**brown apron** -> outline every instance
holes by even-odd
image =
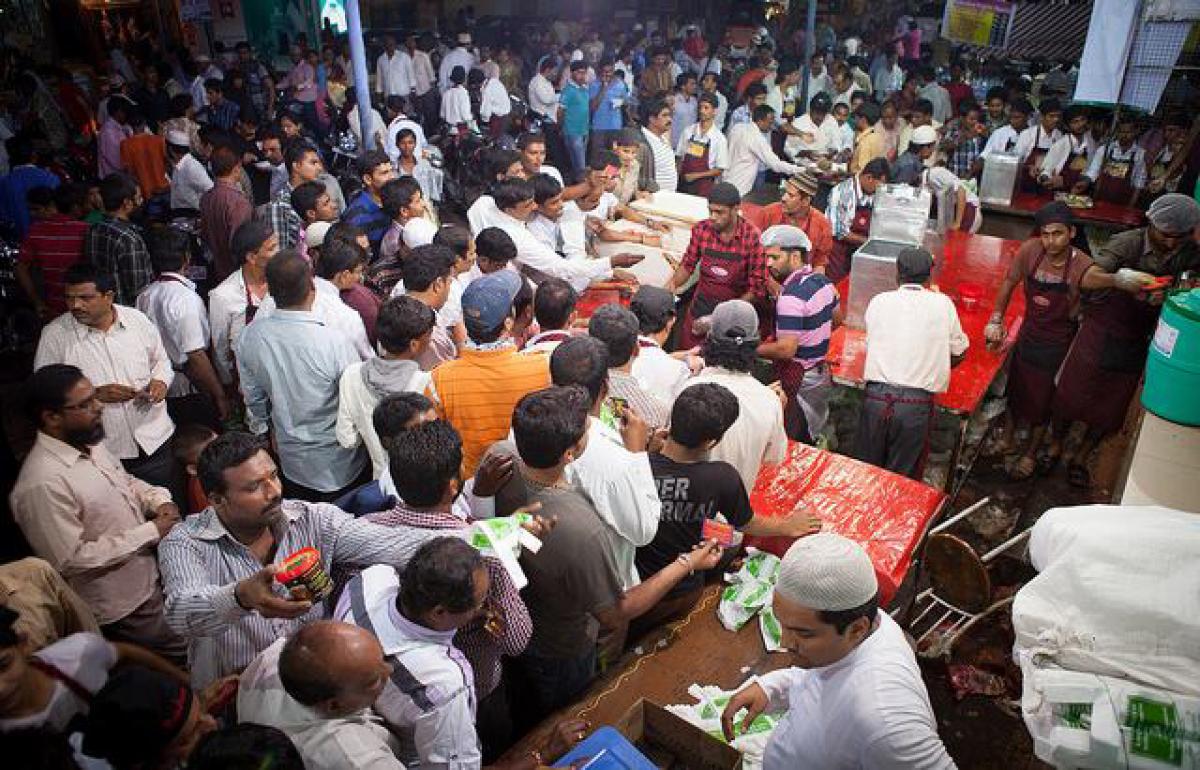
[[[840,239],[834,239],[828,264],[826,268],[826,275],[830,281],[836,283],[850,273],[852,253],[858,248]],[[869,236],[870,225],[873,209],[868,195],[866,204],[857,203],[850,229],[851,233],[865,237]]]
[[[711,141],[706,139],[702,140],[693,136],[688,142],[680,168],[681,187],[683,192],[703,197],[707,197],[715,182],[714,177],[706,177],[690,182],[683,182],[684,177],[688,174],[710,171],[710,163]]]
[[[1106,201],[1127,206],[1133,194],[1132,174],[1135,158],[1132,154],[1126,159],[1106,158],[1102,166],[1100,174],[1096,182],[1093,196],[1095,200]]]
[[[1063,184],[1062,189],[1069,192],[1078,181],[1082,179],[1090,161],[1086,144],[1081,141],[1077,149],[1075,146],[1075,140],[1072,136],[1071,141],[1073,149],[1060,173]],[[1073,152],[1076,148],[1079,152]]]
[[[1038,148],[1044,132],[1040,123],[1036,128],[1035,138],[1032,149],[1025,162],[1023,172],[1020,177],[1019,187],[1021,191],[1035,193],[1040,192],[1040,187],[1038,183],[1038,179],[1042,162],[1048,150]]]
[[[1026,303],[1026,316],[1016,343],[1009,373],[1009,407],[1016,419],[1039,425],[1048,419],[1054,392],[1054,379],[1075,335],[1076,325],[1071,317],[1072,301],[1069,279],[1072,262],[1077,256],[1073,247],[1063,268],[1061,281],[1045,281],[1037,278],[1037,271],[1045,257],[1044,250],[1024,280]]]
[[[705,247],[702,251],[699,262],[699,279],[681,331],[679,349],[686,350],[703,343],[705,338],[693,335],[692,327],[695,320],[711,314],[718,304],[725,301],[739,298],[748,288],[747,260],[743,254],[726,248],[718,241],[717,247]]]

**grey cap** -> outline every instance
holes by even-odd
[[[801,228],[791,225],[774,225],[763,231],[760,240],[762,246],[767,248],[776,247],[787,249],[803,249],[807,251],[811,249],[811,242],[809,238]]]
[[[905,249],[898,254],[896,262],[898,272],[903,275],[911,277],[930,276],[932,272],[934,261],[930,252],[926,249],[913,247]]]
[[[759,340],[758,330],[759,320],[753,305],[743,300],[736,299],[726,301],[717,305],[710,318],[710,329],[708,334],[709,338],[719,338],[732,339],[740,343],[744,340]]]
[[[641,285],[633,297],[630,304],[630,309],[643,326],[657,330],[665,326],[668,318],[676,313],[675,308],[675,296],[670,292],[660,287],[649,285]]]
[[[1190,196],[1177,193],[1168,193],[1154,200],[1147,211],[1147,217],[1151,225],[1161,231],[1173,234],[1181,234],[1191,232],[1200,222],[1200,205]]]

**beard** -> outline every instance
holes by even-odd
[[[99,444],[105,438],[105,430],[102,422],[98,422],[94,427],[88,428],[83,428],[68,432],[66,436],[67,443],[73,446],[85,446],[90,447]]]

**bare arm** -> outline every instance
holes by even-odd
[[[785,335],[774,340],[761,343],[757,349],[757,356],[771,360],[791,360],[794,356],[799,344],[799,338],[793,335]]]
[[[614,627],[626,623],[650,610],[673,588],[696,569],[712,568],[704,564],[715,555],[719,560],[720,548],[715,542],[710,542],[690,554],[682,554],[679,558],[624,594],[617,604],[596,612],[597,619],[606,627]]]

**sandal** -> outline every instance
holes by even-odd
[[[1030,479],[1034,474],[1037,469],[1037,464],[1034,458],[1027,455],[1023,455],[1014,462],[1007,472],[1008,478],[1012,481],[1022,481]]]
[[[1084,464],[1072,462],[1068,467],[1068,471],[1067,475],[1069,484],[1075,488],[1085,489],[1090,487],[1090,473]]]

